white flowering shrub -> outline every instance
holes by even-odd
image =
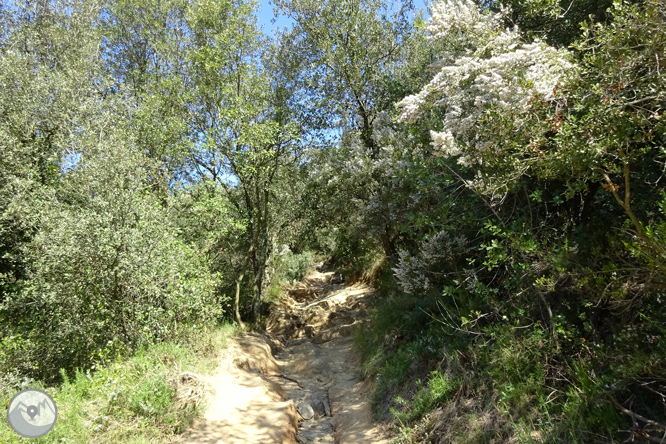
[[[399,121],[413,123],[423,112],[431,107],[443,108],[444,114],[441,131],[431,131],[432,143],[439,156],[458,157],[458,163],[465,166],[482,165],[485,157],[507,155],[505,146],[491,134],[485,134],[479,126],[492,110],[500,109],[504,113],[510,113],[520,127],[520,119],[526,119],[534,103],[556,101],[558,86],[565,75],[576,67],[568,60],[567,50],[554,48],[538,40],[528,43],[523,42],[517,28],[502,29],[502,13],[482,12],[471,0],[459,1],[444,0],[432,6],[432,16],[426,28],[432,43],[444,44],[445,51],[439,62],[432,66],[438,74],[418,93],[404,98],[397,106],[402,110]]]
[[[462,264],[462,258],[471,250],[468,241],[464,236],[455,236],[446,231],[441,231],[436,234],[424,240],[417,254],[412,256],[405,250],[399,251],[399,260],[393,271],[403,291],[409,294],[417,294],[442,284],[445,280],[450,280],[453,275],[461,274]]]
[[[324,227],[331,226],[334,221],[342,225],[343,229],[334,234],[338,242],[334,242],[335,255],[341,257],[356,257],[362,253],[356,249],[381,248],[388,256],[397,253],[400,237],[410,223],[407,214],[418,214],[418,210],[424,203],[416,186],[417,177],[408,172],[420,167],[416,164],[423,156],[418,145],[406,134],[397,130],[391,115],[387,112],[379,112],[373,123],[373,140],[378,148],[376,155],[369,153],[357,131],[349,130],[343,136],[338,148],[320,154],[316,161],[316,167],[310,169],[310,179],[321,189],[326,189],[326,196],[317,207],[317,223]]]

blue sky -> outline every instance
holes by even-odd
[[[273,7],[270,3],[270,0],[259,0],[260,6],[260,10],[258,13],[258,17],[259,25],[264,27],[264,32],[270,35],[272,30],[286,26],[289,27],[291,21],[283,17],[279,17],[275,24],[270,23],[273,17]],[[427,3],[432,2],[428,0],[414,0],[414,3],[417,8],[425,8]]]
[[[258,13],[258,17],[259,25],[264,27],[264,33],[270,34],[273,29],[281,28],[285,26],[289,27],[291,21],[283,17],[278,18],[275,24],[272,24],[271,21],[273,17],[273,6],[269,4],[269,0],[259,0],[260,6],[260,10]]]

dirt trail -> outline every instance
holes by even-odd
[[[203,379],[212,390],[208,400],[204,417],[196,421],[182,439],[176,441],[187,444],[201,444],[282,443],[289,444],[296,443],[295,437],[298,426],[298,416],[292,401],[287,399],[286,394],[280,385],[271,381],[263,375],[277,372],[279,369],[272,357],[271,342],[265,335],[249,334],[233,342],[225,352],[215,375]]]
[[[388,443],[384,434],[373,422],[370,405],[371,387],[361,380],[358,361],[353,352],[351,335],[354,328],[366,320],[368,315],[366,309],[374,294],[373,288],[363,285],[344,285],[335,279],[335,275],[321,267],[289,292],[289,296],[273,312],[267,323],[268,332],[286,340],[286,347],[276,355],[282,374],[294,380],[284,380],[283,385],[289,398],[294,401],[302,421],[297,437],[299,443],[377,444]]]
[[[366,307],[374,294],[372,288],[364,285],[344,285],[322,266],[288,292],[288,296],[275,307],[267,322],[267,335],[253,333],[236,341],[227,352],[217,374],[207,380],[215,390],[204,417],[195,423],[182,442],[189,444],[212,443],[302,444],[319,443],[354,444],[388,444],[386,434],[373,423],[370,402],[371,387],[361,380],[358,361],[353,352],[351,334],[354,328],[367,319]]]

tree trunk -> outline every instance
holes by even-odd
[[[380,238],[386,257],[393,257],[396,253],[395,243],[395,239],[391,232],[392,231],[388,224],[386,225],[383,232],[381,233]]]
[[[261,315],[262,291],[263,276],[265,269],[265,262],[259,260],[255,268],[254,273],[254,278],[253,291],[254,295],[253,306],[253,319],[255,323],[259,322]]]
[[[241,273],[238,277],[236,281],[236,290],[234,306],[236,319],[241,328],[245,329],[245,326],[241,318],[239,310],[239,305],[240,285],[242,280],[244,276],[244,273]]]
[[[268,234],[266,229],[264,229],[258,249],[253,262],[254,282],[253,288],[254,294],[253,313],[254,321],[255,323],[259,321],[261,316],[261,306],[262,302],[264,277],[266,272],[269,257],[268,242]]]

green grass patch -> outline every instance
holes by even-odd
[[[217,367],[220,351],[225,348],[228,340],[239,333],[239,329],[232,325],[225,325],[211,330],[183,335],[179,340],[154,345],[140,350],[129,358],[119,358],[98,363],[93,371],[76,371],[74,375],[62,374],[64,381],[59,387],[46,387],[38,381],[25,381],[22,388],[3,387],[0,394],[6,408],[12,396],[23,388],[37,388],[47,391],[55,400],[58,410],[58,419],[54,429],[42,438],[30,439],[21,437],[12,431],[4,413],[0,422],[0,444],[29,442],[39,444],[64,443],[125,443],[130,444],[168,442],[176,435],[184,431],[194,418],[200,414],[200,407],[180,396],[183,391],[201,392],[205,389],[198,379],[182,378],[183,372],[198,374],[212,374]]]
[[[449,400],[452,394],[460,388],[461,379],[451,379],[439,371],[433,371],[426,385],[421,380],[417,381],[417,391],[411,401],[406,400],[401,397],[396,397],[396,402],[405,408],[401,412],[396,409],[391,409],[392,412],[399,421],[404,424],[412,423],[422,418],[436,408]]]

